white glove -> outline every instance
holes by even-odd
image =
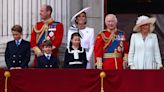
[[[102,69],[102,64],[103,66],[102,62],[103,61],[97,61],[97,69]]]

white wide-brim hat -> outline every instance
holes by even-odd
[[[80,14],[83,12],[87,12],[91,7],[87,7],[83,9],[78,12],[71,18],[71,22],[74,22],[75,18]]]
[[[140,31],[140,26],[141,26],[145,24],[150,24],[150,32],[152,32],[153,31],[155,27],[154,24],[156,20],[156,18],[154,17],[148,18],[150,17],[146,16],[143,15],[139,17],[138,18],[136,22],[136,25],[134,26],[133,31],[138,32]]]

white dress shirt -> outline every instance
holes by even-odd
[[[19,46],[22,40],[23,39],[18,39],[20,40],[15,40],[16,45],[18,45]]]
[[[51,54],[44,53],[44,55],[45,55],[48,60],[50,60]],[[48,57],[49,58],[47,58],[47,57]]]

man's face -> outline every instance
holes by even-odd
[[[53,53],[52,52],[52,47],[50,46],[46,46],[42,47],[42,48],[44,52],[44,53],[49,54]]]
[[[12,31],[12,33],[14,40],[19,40],[21,37],[21,33],[20,33],[16,31]]]
[[[40,10],[40,16],[42,20],[44,20],[48,19],[50,15],[49,12],[48,10],[47,12],[46,6],[42,6]]]
[[[116,28],[117,24],[116,19],[112,16],[107,16],[105,20],[105,23],[108,29],[113,30]]]

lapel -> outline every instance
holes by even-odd
[[[24,42],[24,40],[22,39],[18,47],[18,48],[22,48],[24,46],[22,46]]]
[[[152,39],[152,37],[151,33],[148,34],[144,42],[141,32],[140,34],[139,32],[139,37],[137,37],[141,40],[138,41],[141,41],[142,44],[144,44],[148,42],[148,41]]]
[[[44,55],[43,57],[43,61],[47,61],[51,61],[51,57],[52,59],[51,55],[49,60],[48,60],[46,56]]]
[[[138,41],[142,44],[144,44],[144,41],[141,33],[139,33],[138,37],[135,39],[140,39]]]
[[[13,40],[10,47],[12,50],[12,51],[17,53],[19,49],[18,48],[16,45],[16,44],[15,40]]]

